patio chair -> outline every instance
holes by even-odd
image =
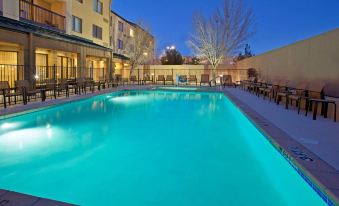
[[[23,94],[24,104],[26,104],[29,102],[30,102],[31,97],[34,97],[34,99],[37,99],[37,95],[40,94],[40,97],[42,101],[45,101],[46,97],[45,89],[37,89],[27,80],[17,80],[19,81],[15,81],[16,88],[18,88]]]
[[[232,86],[236,87],[236,85],[232,80],[232,76],[230,75],[223,75],[221,78],[221,85],[224,87],[228,86]]]
[[[277,92],[278,92],[279,88],[279,83],[280,81],[278,80],[276,80],[271,83],[273,84],[266,84],[268,85],[266,89],[263,90],[263,98],[264,100],[267,96],[268,97],[270,102],[272,99],[275,100]]]
[[[80,93],[85,91],[85,79],[83,78],[77,78],[76,81],[76,83],[70,87],[70,89],[74,89],[76,94],[80,95],[82,94]]]
[[[158,75],[156,82],[156,83],[160,82],[165,85],[165,80],[166,82],[165,77],[164,75]]]
[[[142,79],[143,84],[151,83],[152,84],[153,83],[153,79],[150,75],[146,74],[143,79],[143,81]]]
[[[136,84],[135,83],[139,84],[139,82],[136,75],[131,75],[130,78],[130,83]]]
[[[168,82],[169,82],[172,84],[170,85],[174,85],[174,82],[173,75],[167,75],[166,77],[165,84]]]
[[[209,74],[202,74],[201,77],[200,86],[202,86],[202,84],[208,84],[211,88],[211,82],[209,78]]]
[[[87,92],[87,88],[89,88],[90,92],[91,90],[93,94],[94,90],[95,83],[93,79],[93,78],[86,77],[88,78],[84,78],[84,85],[85,93]]]
[[[68,79],[60,79],[60,83],[56,86],[55,90],[57,94],[57,96],[60,96],[60,93],[65,93],[66,97],[69,97],[69,84],[67,80]]]
[[[289,91],[289,81],[280,81],[278,85],[278,87],[275,94],[275,101],[279,106],[280,100],[281,102],[284,97],[286,101],[286,98]],[[286,105],[287,105],[287,103],[289,102],[285,101]]]
[[[337,101],[339,97],[339,93],[338,89],[339,87],[339,83],[327,83],[323,88],[320,93],[320,96],[310,94],[310,98],[308,99],[309,105],[308,103],[308,108],[311,109],[313,104],[314,105],[313,112],[313,120],[316,120],[316,118],[318,111],[318,104],[322,103],[321,110],[321,115],[325,118],[327,118],[328,114],[328,107],[331,103],[334,107],[334,122],[336,122],[336,101]]]
[[[114,78],[114,81],[117,86],[120,86],[118,85],[123,84],[123,82],[122,75],[120,74],[116,74]]]
[[[244,80],[240,81],[240,85],[243,90],[252,91],[251,88],[252,88],[251,85],[256,82],[256,77],[251,77],[247,80]]]
[[[188,84],[195,83],[196,87],[197,86],[197,82],[198,84],[196,75],[189,75],[188,82]]]
[[[8,99],[8,104],[11,105],[11,98],[14,97],[14,102],[16,105],[17,101],[17,97],[22,96],[23,99],[23,93],[15,89],[11,89],[8,81],[0,81],[0,90],[2,97],[3,95],[3,100],[4,108],[7,108],[7,100],[5,99]]]
[[[295,106],[298,107],[298,114],[300,113],[301,105],[301,101],[305,99],[306,99],[306,86],[307,86],[306,82],[300,82],[295,85],[292,85],[295,83],[292,83],[288,84],[285,91],[280,90],[277,94],[277,102],[278,106],[280,102],[282,99],[285,99],[285,108],[288,109],[289,109],[289,104],[293,105],[294,101],[295,102]]]
[[[51,92],[53,97],[56,99],[56,90],[57,84],[56,80],[52,79],[47,81],[43,84],[42,88],[44,88],[46,93],[46,97],[48,93]]]

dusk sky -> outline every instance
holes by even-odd
[[[273,0],[245,0],[248,6],[252,7],[255,15],[255,34],[249,41],[254,53],[258,54],[307,38],[339,27],[339,0]],[[191,53],[185,44],[192,30],[192,17],[194,12],[201,11],[207,15],[222,5],[222,0],[119,0],[113,0],[113,10],[128,19],[137,22],[141,20],[149,26],[157,40],[157,50],[160,51],[169,45],[175,45],[182,54],[187,55]]]

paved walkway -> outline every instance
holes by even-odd
[[[319,116],[316,121],[312,120],[312,115],[305,117],[304,113],[298,115],[296,109],[287,110],[281,105],[279,106],[272,102],[259,98],[254,95],[242,90],[233,88],[227,88],[225,90],[257,112],[274,125],[280,128],[292,138],[316,154],[320,158],[336,169],[339,173],[339,123],[335,123],[332,119],[325,119]]]

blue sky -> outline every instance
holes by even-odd
[[[249,41],[254,52],[258,54],[325,32],[339,27],[339,0],[244,0],[248,5],[252,7],[255,15],[255,34]],[[159,51],[169,45],[175,45],[184,55],[188,55],[192,52],[186,47],[186,42],[192,30],[192,17],[194,12],[199,11],[209,14],[222,5],[223,0],[124,0],[113,0],[112,9],[129,20],[137,22],[141,20],[147,24],[151,29],[157,40],[157,47]]]

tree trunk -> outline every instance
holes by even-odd
[[[213,68],[212,73],[212,77],[214,85],[216,85],[216,73],[217,65],[212,65]]]

